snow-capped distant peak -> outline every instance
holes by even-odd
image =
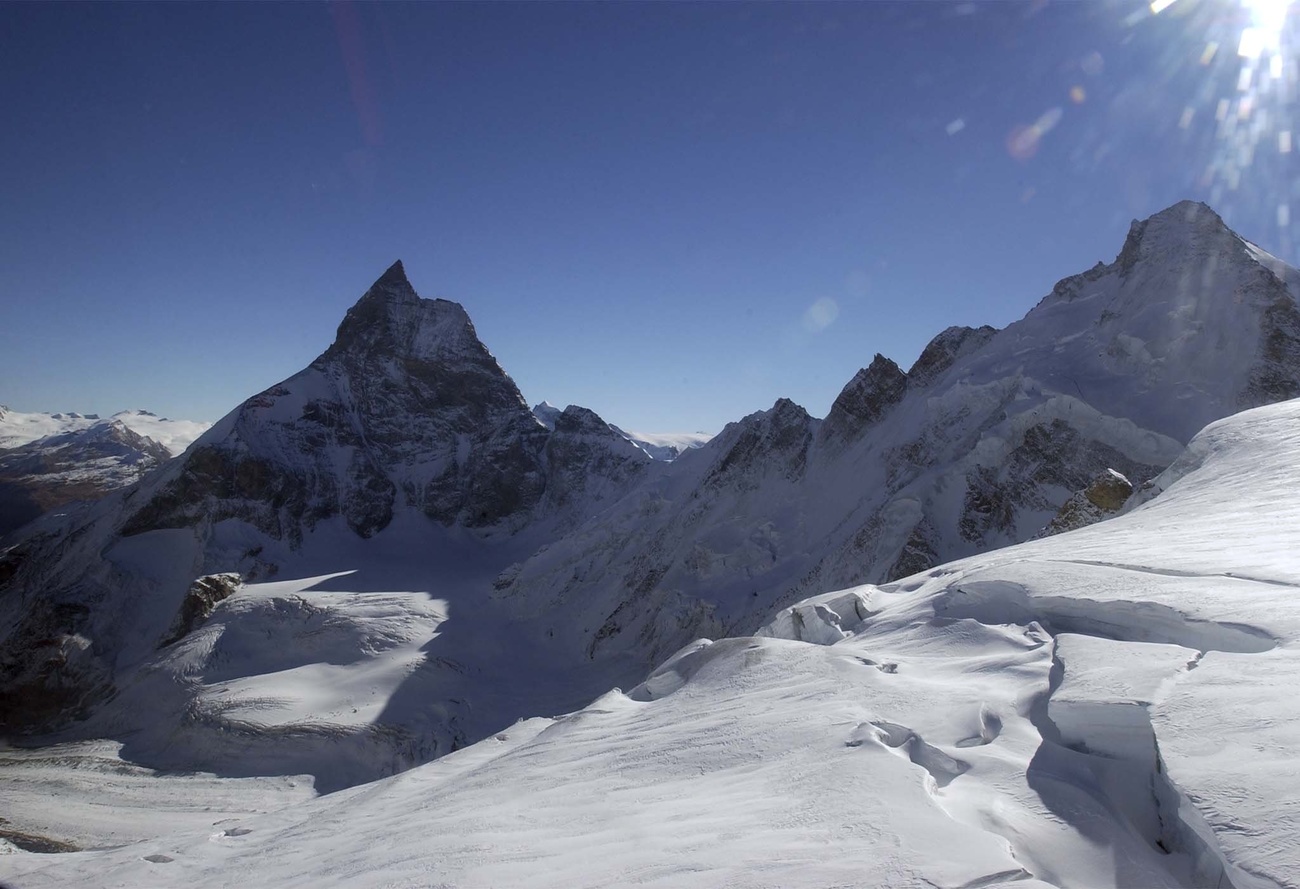
[[[640,450],[656,461],[670,462],[688,450],[699,448],[712,439],[713,435],[701,432],[687,433],[652,433],[629,431],[612,424],[608,424],[611,430],[634,445]],[[550,430],[555,430],[558,418],[568,410],[574,410],[574,405],[566,409],[561,409],[544,400],[532,408],[533,415]]]
[[[545,400],[532,408],[533,413],[541,423],[549,429],[554,429],[556,420],[563,411]]]
[[[629,431],[613,426],[614,430],[645,452],[656,461],[672,461],[688,450],[700,448],[715,436],[703,432],[687,433],[652,433]]]
[[[57,413],[21,412],[0,406],[0,450],[16,448],[50,437],[86,431],[99,424],[118,421],[133,432],[161,444],[172,456],[181,453],[212,424],[207,422],[186,420],[172,420],[142,409],[136,409],[118,412],[105,419],[94,413],[61,412]]]
[[[131,430],[160,444],[173,456],[180,454],[212,425],[209,421],[175,420],[141,409],[134,409],[113,414],[110,419],[119,421]]]

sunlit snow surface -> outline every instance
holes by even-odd
[[[1209,427],[1159,481],[1164,493],[1125,516],[1083,530],[956,562],[887,586],[823,595],[775,617],[764,636],[695,642],[632,690],[611,691],[572,716],[524,721],[466,749],[388,779],[232,821],[232,794],[204,826],[183,818],[153,839],[105,851],[0,856],[0,879],[19,887],[79,885],[666,886],[1208,886],[1300,886],[1300,771],[1292,758],[1300,733],[1300,600],[1300,402],[1243,413]],[[174,778],[158,779],[154,791],[160,811],[218,790],[213,778],[183,785]],[[312,689],[289,670],[280,689],[281,712],[319,705]],[[360,701],[360,684],[343,673],[326,677],[336,696]],[[437,602],[423,603],[431,626],[439,620]]]
[[[131,410],[118,412],[105,420],[96,415],[83,415],[75,413],[29,413],[13,411],[0,406],[0,449],[17,447],[57,435],[86,430],[97,424],[118,420],[138,434],[158,442],[173,455],[180,454],[212,424],[208,423],[165,418],[144,410]]]

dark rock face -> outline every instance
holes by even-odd
[[[929,521],[923,518],[913,529],[905,542],[897,559],[885,575],[890,579],[900,579],[926,570],[940,563],[940,559],[935,548],[937,536]]]
[[[1131,482],[1120,473],[1109,469],[1105,472],[1099,474],[1083,492],[1084,497],[1097,508],[1110,512],[1119,512],[1135,489]]]
[[[574,471],[547,459],[548,442],[574,437],[576,418],[554,434],[535,418],[516,387],[478,338],[464,308],[446,300],[421,300],[407,280],[400,262],[393,265],[346,314],[333,344],[302,373],[250,399],[220,425],[227,434],[206,436],[193,448],[171,482],[129,518],[124,534],[238,517],[273,537],[296,543],[320,521],[340,515],[359,536],[368,537],[387,527],[398,507],[413,506],[445,525],[512,530],[529,521],[551,481]],[[612,452],[596,473],[623,482],[634,476]],[[641,462],[636,454],[614,448],[624,458]]]
[[[1116,262],[1121,275],[1128,275],[1138,260],[1141,243],[1147,224],[1147,220],[1134,220],[1131,224],[1129,233],[1126,237],[1125,243],[1117,257]]]
[[[978,349],[997,333],[998,329],[985,325],[978,328],[955,326],[947,328],[930,341],[907,374],[908,385],[917,388],[923,388],[932,384],[961,357]]]
[[[196,579],[187,592],[180,610],[167,634],[157,647],[162,648],[172,644],[188,635],[211,615],[217,604],[234,594],[242,583],[242,579],[238,573],[213,574]]]
[[[734,483],[744,490],[752,490],[763,476],[774,471],[788,480],[798,480],[804,473],[816,423],[803,408],[788,399],[782,398],[768,411],[751,415],[724,430],[718,439],[727,443],[725,452],[706,477],[704,483],[713,487]]]
[[[596,504],[609,501],[629,488],[645,472],[651,461],[644,453],[591,410],[572,405],[554,416],[553,430],[546,443],[544,454],[546,469],[545,501],[551,512],[567,512],[580,503]]]
[[[239,449],[205,444],[191,449],[185,457],[183,466],[169,483],[150,500],[132,513],[122,528],[122,535],[130,536],[154,529],[192,527],[204,521],[218,522],[233,518],[243,519],[275,539],[301,540],[302,529],[335,513],[329,502],[329,494],[333,491],[332,478],[321,479],[315,492],[320,499],[315,509],[309,508],[307,485],[302,477]]]
[[[907,389],[908,376],[891,360],[877,353],[871,364],[858,372],[840,393],[833,404],[821,429],[822,440],[844,440],[857,437],[881,420],[890,408],[901,400]]]
[[[1242,394],[1242,407],[1254,407],[1300,396],[1300,310],[1281,282],[1277,281],[1272,288],[1277,294],[1263,312],[1259,357],[1252,367],[1246,389]]]
[[[1126,477],[1145,481],[1160,473],[1165,467],[1140,464],[1105,443],[1089,439],[1063,420],[1032,426],[1000,467],[978,467],[969,474],[959,529],[964,540],[983,546],[996,545],[1007,539],[1027,539],[1033,531],[1016,526],[1018,516],[1055,511],[1056,506],[1044,497],[1044,492],[1053,488],[1084,489],[1114,466]],[[1099,487],[1096,496],[1104,496]]]
[[[1097,475],[1087,487],[1070,498],[1053,519],[1036,537],[1045,537],[1087,526],[1118,514],[1133,493],[1135,487],[1123,475],[1110,468]]]
[[[20,735],[56,729],[87,714],[90,708],[113,693],[110,669],[93,650],[91,641],[76,631],[86,623],[89,615],[87,607],[69,603],[38,602],[22,617],[0,650],[0,734]]]

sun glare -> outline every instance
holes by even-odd
[[[1276,58],[1280,47],[1282,34],[1291,0],[1242,0],[1242,5],[1249,14],[1251,24],[1243,29],[1237,53],[1244,58],[1255,60],[1265,55]]]
[[[1287,232],[1291,219],[1291,202],[1300,198],[1300,183],[1295,183],[1290,163],[1295,131],[1293,101],[1300,87],[1300,69],[1297,65],[1295,22],[1289,20],[1294,0],[1221,0],[1207,4],[1192,4],[1171,0],[1152,0],[1125,20],[1134,27],[1147,18],[1170,19],[1184,23],[1187,54],[1206,75],[1201,93],[1177,112],[1177,129],[1190,134],[1198,121],[1212,121],[1213,145],[1197,184],[1207,189],[1216,206],[1230,207],[1243,201],[1274,211],[1280,238],[1300,246],[1300,230],[1293,236]]]
[[[1242,4],[1249,12],[1256,27],[1266,33],[1279,34],[1284,24],[1292,0],[1242,0]]]

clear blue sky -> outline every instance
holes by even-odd
[[[328,345],[345,310],[398,257],[420,293],[462,302],[484,340],[530,401],[585,404],[626,429],[710,432],[785,395],[822,416],[844,383],[879,350],[907,367],[934,333],[951,324],[1006,324],[1025,314],[1059,279],[1116,256],[1130,221],[1184,198],[1207,200],[1241,233],[1293,263],[1299,257],[1285,208],[1298,196],[1294,153],[1282,153],[1295,86],[1293,61],[1271,80],[1267,63],[1236,52],[1249,13],[1230,1],[1181,0],[1154,17],[1143,3],[567,4],[49,3],[0,5],[0,401],[21,410],[108,412],[135,406],[186,419],[216,419],[246,397],[298,370]]]

